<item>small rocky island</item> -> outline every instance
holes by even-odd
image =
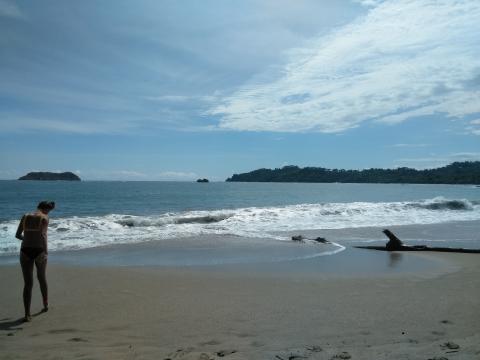
[[[202,179],[197,179],[197,183],[208,183],[209,181],[208,179],[204,178]]]
[[[79,177],[75,174],[71,172],[56,173],[50,172],[31,172],[26,175],[19,178],[18,180],[31,180],[54,181],[81,181],[80,177]]]

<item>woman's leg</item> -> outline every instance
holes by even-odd
[[[30,309],[31,303],[33,283],[33,274],[34,260],[32,260],[26,255],[22,252],[20,252],[20,261],[24,280],[23,299],[24,306],[25,312],[25,320],[30,322],[31,318]]]
[[[46,276],[47,260],[47,256],[45,253],[41,253],[35,260],[37,271],[37,276],[39,283],[42,296],[43,304],[43,310],[44,312],[48,311],[48,286]]]

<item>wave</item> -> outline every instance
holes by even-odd
[[[232,235],[241,241],[244,237],[257,238],[268,238],[281,241],[289,240],[289,236],[281,235],[285,232],[313,229],[331,229],[418,224],[431,224],[458,221],[480,220],[480,201],[438,197],[431,199],[406,202],[362,202],[302,204],[273,207],[252,207],[227,210],[199,211],[191,211],[144,216],[113,214],[103,216],[51,218],[49,234],[49,245],[51,250],[72,250],[113,244],[130,243],[206,235]],[[19,220],[0,221],[0,254],[6,254],[18,251],[19,243],[14,237]]]
[[[478,205],[480,202],[476,201],[470,201],[465,199],[453,200],[446,199],[442,197],[438,197],[433,199],[420,202],[417,202],[410,204],[414,207],[422,208],[430,210],[473,210],[475,205]]]
[[[160,226],[164,226],[168,224],[207,224],[216,223],[222,221],[233,215],[225,214],[212,215],[196,216],[178,216],[167,214],[160,218],[141,218],[130,216],[126,216],[126,217],[116,221],[118,224],[129,227],[139,227]]]

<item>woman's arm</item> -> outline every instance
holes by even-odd
[[[24,225],[25,215],[23,215],[21,219],[18,227],[16,233],[15,237],[18,239],[23,241],[24,239],[23,233]]]
[[[44,235],[44,250],[47,255],[48,253],[48,243],[47,245],[48,234],[47,236],[48,231],[49,219],[47,218],[43,218],[42,221],[42,231]]]

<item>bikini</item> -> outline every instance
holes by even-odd
[[[30,260],[35,260],[40,254],[44,252],[44,249],[42,248],[24,247],[25,248],[21,248],[21,252],[27,256]]]

